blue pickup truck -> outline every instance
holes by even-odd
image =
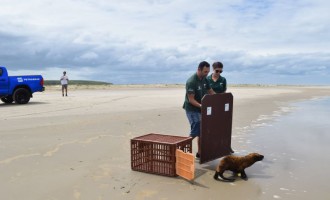
[[[15,103],[20,104],[25,104],[29,102],[31,97],[34,92],[40,92],[44,91],[44,81],[42,76],[40,75],[18,76],[8,76],[7,68],[0,66],[0,98],[2,102],[9,104],[15,101]]]

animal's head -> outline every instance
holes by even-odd
[[[258,153],[251,153],[250,156],[254,158],[253,159],[257,162],[258,161],[260,161],[264,159],[264,156]]]

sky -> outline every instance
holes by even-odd
[[[33,0],[26,1],[16,0],[0,0],[0,66],[6,66],[10,75],[42,74],[45,80],[58,80],[65,69],[70,80],[90,80],[110,82],[116,84],[183,84],[196,71],[199,63],[204,60],[210,63],[221,61],[224,66],[223,76],[227,79],[228,84],[287,84],[330,85],[330,1],[324,0],[205,0],[201,1],[185,0]]]

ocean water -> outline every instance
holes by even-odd
[[[262,126],[255,128],[249,136],[245,138],[247,140],[248,151],[253,151],[261,153],[265,155],[265,160],[247,170],[248,177],[260,187],[260,199],[330,199],[330,187],[329,180],[330,176],[329,172],[330,164],[330,97],[315,99],[292,104],[290,111],[281,115],[273,116],[273,120],[267,124],[260,122]]]

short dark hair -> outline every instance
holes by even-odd
[[[200,63],[198,67],[198,69],[199,69],[201,70],[205,67],[209,68],[210,66],[210,64],[208,62],[204,61],[200,62]]]
[[[223,64],[220,62],[214,62],[212,65],[213,69],[219,68],[223,68]]]

